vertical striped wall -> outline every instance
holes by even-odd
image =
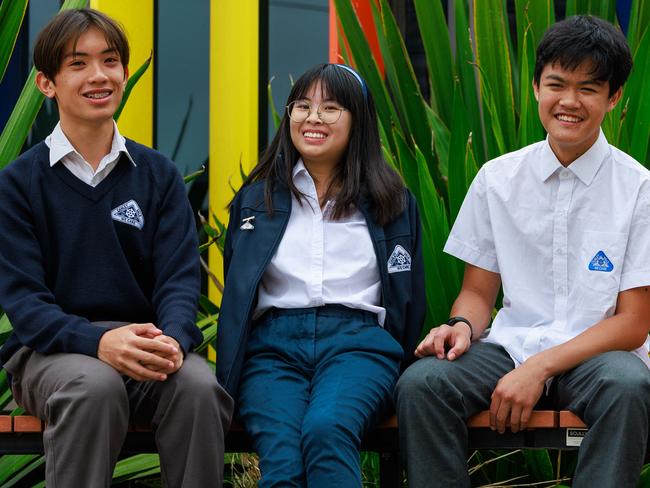
[[[154,0],[90,0],[90,7],[103,11],[120,22],[123,26],[129,40],[131,53],[130,57],[129,70],[132,74],[143,64],[153,50],[154,42]],[[135,86],[132,92],[119,121],[120,133],[136,141],[149,146],[153,146],[153,63]]]
[[[210,170],[210,208],[223,223],[229,218],[225,207],[233,195],[231,187],[239,188],[241,181],[239,166],[240,162],[247,173],[258,156],[258,143],[259,11],[258,0],[211,0],[210,69],[210,139],[209,148]],[[210,249],[209,261],[212,272],[221,280],[223,276],[222,256],[213,245]],[[211,283],[209,293],[212,300],[218,302],[220,298],[217,288]]]

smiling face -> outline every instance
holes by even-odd
[[[559,161],[566,166],[586,152],[598,138],[601,124],[605,115],[615,107],[621,95],[621,89],[609,96],[609,82],[592,79],[593,66],[591,62],[584,62],[574,70],[566,70],[557,63],[546,65],[541,72],[539,85],[533,84],[534,93],[537,100],[540,119],[548,134],[549,143]]]
[[[112,118],[122,99],[128,73],[124,67],[117,51],[109,46],[103,33],[96,28],[91,27],[79,36],[75,47],[73,39],[66,46],[65,53],[59,70],[52,81],[41,72],[37,74],[36,83],[40,91],[47,97],[56,99],[62,127],[67,128],[86,126],[95,128],[112,123]]]
[[[312,113],[302,122],[295,122],[290,120],[290,133],[293,144],[302,157],[303,161],[307,167],[318,165],[323,168],[333,169],[339,162],[349,144],[352,116],[348,110],[343,110],[339,119],[333,124],[325,124],[319,118],[315,109],[320,105],[323,112],[329,104],[333,108],[342,107],[337,101],[328,99],[328,94],[322,89],[320,81],[312,85],[303,98],[312,108]]]

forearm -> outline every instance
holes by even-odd
[[[474,339],[480,337],[490,323],[492,311],[494,307],[494,302],[489,303],[485,296],[473,290],[462,289],[451,308],[450,317],[460,316],[466,318],[472,325]]]
[[[542,372],[543,376],[547,379],[569,370],[597,355],[610,351],[620,350],[631,351],[641,346],[648,337],[648,318],[632,313],[620,313],[604,320],[591,327],[574,338],[560,345],[550,348],[531,357],[523,364],[532,366]]]

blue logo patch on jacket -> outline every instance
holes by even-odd
[[[601,250],[593,257],[589,264],[588,269],[594,271],[611,272],[614,267],[612,263],[602,250]]]

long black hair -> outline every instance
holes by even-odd
[[[306,97],[309,91],[317,82],[321,82],[321,88],[328,98],[336,101],[350,112],[352,119],[348,145],[337,167],[328,191],[336,190],[332,218],[337,219],[349,213],[352,205],[358,206],[362,201],[366,200],[377,223],[382,226],[391,221],[403,211],[405,204],[404,185],[400,177],[385,161],[382,155],[375,107],[371,95],[362,79],[349,68],[334,64],[319,64],[308,70],[294,83],[286,104]],[[301,156],[291,141],[290,122],[286,109],[278,130],[271,143],[261,156],[258,163],[244,182],[243,187],[259,180],[265,180],[265,200],[268,211],[272,213],[271,194],[279,183],[287,186],[301,204],[304,196],[293,183],[293,167]]]

